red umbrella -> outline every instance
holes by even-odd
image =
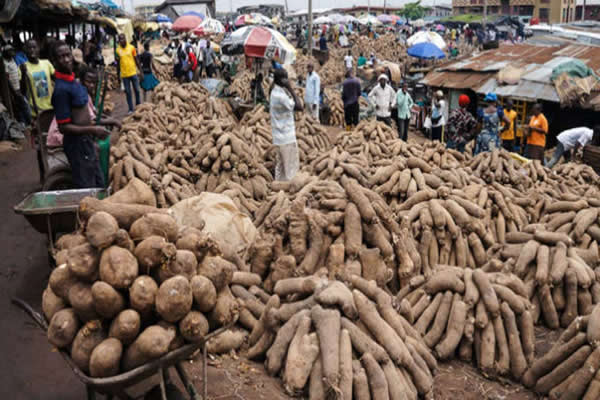
[[[171,29],[179,32],[185,32],[190,31],[197,27],[202,23],[202,19],[200,17],[192,15],[187,15],[178,18],[172,25]]]

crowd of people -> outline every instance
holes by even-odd
[[[461,95],[456,108],[451,110],[443,92],[437,91],[417,108],[408,81],[391,82],[391,73],[380,68],[375,54],[371,53],[368,58],[362,53],[356,59],[349,50],[342,60],[346,73],[340,89],[346,129],[350,130],[359,123],[360,111],[359,101],[363,96],[371,105],[376,119],[390,126],[395,122],[400,140],[408,140],[409,126],[416,109],[427,109],[427,118],[424,125],[431,140],[444,142],[447,147],[464,153],[467,143],[474,141],[474,155],[502,147],[510,151],[522,151],[528,158],[543,161],[551,168],[562,157],[568,157],[571,150],[599,139],[600,128],[573,128],[558,135],[558,144],[552,158],[544,161],[544,152],[549,126],[540,103],[531,107],[531,115],[523,128],[518,130],[518,115],[510,99],[504,99],[502,107],[495,93],[488,93],[473,113],[469,96]],[[77,38],[73,44],[59,41],[47,42],[44,50],[50,59],[40,57],[41,50],[38,42],[29,39],[24,45],[22,54],[9,44],[3,46],[2,51],[7,79],[19,120],[26,124],[42,112],[53,109],[55,116],[48,134],[47,145],[52,147],[62,146],[73,170],[73,184],[79,188],[104,186],[104,178],[100,170],[94,139],[105,138],[109,133],[105,126],[120,126],[117,121],[97,116],[92,99],[95,95],[97,78],[96,67],[105,65],[102,53],[102,35]],[[274,82],[268,94],[263,93],[263,83],[266,71],[261,60],[246,59],[261,65],[250,84],[255,102],[263,102],[269,106],[274,144],[278,150],[275,177],[282,180],[291,179],[299,168],[298,151],[295,139],[294,112],[304,109],[318,124],[326,100],[319,75],[312,64],[307,66],[307,74],[299,80],[304,84],[304,102],[299,100],[288,79],[287,71],[275,60],[271,60],[269,72]],[[184,35],[174,37],[164,49],[164,53],[172,59],[174,78],[180,82],[197,81],[203,77],[220,77],[230,82],[240,58],[216,53],[210,40]],[[115,60],[130,114],[159,83],[155,69],[149,42],[143,43],[143,52],[139,55],[137,43],[131,44],[122,33],[115,48]],[[326,52],[329,45],[337,46],[347,34],[354,32],[376,38],[381,29],[350,23],[341,27],[315,30],[315,47]],[[458,42],[477,43],[497,39],[495,30],[474,29],[468,26],[449,29],[444,34],[451,50]],[[300,47],[309,39],[307,27],[289,26],[283,29],[284,35],[295,35]],[[371,87],[355,75],[359,69],[371,69],[377,73],[376,83]],[[405,25],[393,27],[399,41],[404,41],[419,28]],[[235,29],[229,23],[228,31]],[[519,136],[522,130],[523,144]]]

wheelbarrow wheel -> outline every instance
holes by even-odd
[[[73,189],[74,186],[71,172],[66,171],[62,171],[53,174],[47,177],[45,181],[42,189],[45,191],[64,190]]]

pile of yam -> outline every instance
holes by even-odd
[[[251,89],[251,81],[255,78],[255,73],[247,70],[237,73],[228,89],[231,95],[236,96],[240,98],[246,102],[254,102],[254,97],[253,99],[254,94]],[[268,78],[264,78],[262,82],[262,86],[265,96],[268,96],[271,84]]]
[[[402,151],[395,148],[390,149],[390,142],[398,138],[396,131],[388,126],[384,123],[373,119],[366,119],[361,121],[349,134],[340,134],[335,144],[352,155],[361,155],[367,159],[370,165],[382,160],[390,160],[394,155],[394,151]]]
[[[156,204],[160,207],[167,207],[204,191],[221,192],[225,190],[236,190],[244,196],[248,203],[261,200],[266,196],[267,185],[272,179],[271,174],[257,158],[257,150],[236,131],[237,125],[226,104],[209,96],[193,84],[174,86],[162,84],[158,87],[153,100],[158,104],[147,103],[137,108],[136,112],[124,122],[118,143],[111,148],[111,159],[110,180],[113,191],[117,191],[136,178],[151,186],[156,198]],[[250,212],[257,208],[256,204],[246,204]]]
[[[310,275],[325,267],[332,279],[342,273],[352,273],[370,280],[374,280],[382,287],[388,286],[397,290],[401,279],[411,276],[415,270],[421,271],[421,260],[416,245],[408,231],[408,227],[399,224],[382,198],[375,193],[363,187],[354,179],[342,175],[339,183],[322,179],[302,173],[289,182],[273,182],[272,187],[279,191],[265,202],[255,214],[255,225],[259,228],[260,236],[253,246],[249,263],[252,271],[265,279],[265,287],[268,291],[277,280],[288,277]]]
[[[413,327],[423,338],[424,342],[434,353],[438,361],[456,358],[469,362],[473,361],[485,374],[499,377],[510,375],[518,382],[534,360],[535,351],[534,322],[525,284],[516,275],[501,273],[488,273],[481,269],[474,270],[439,264],[428,277],[422,275],[413,277],[407,286],[400,290],[396,298],[401,314],[410,321]]]
[[[319,275],[302,278],[289,278],[278,281],[266,302],[258,322],[249,335],[246,356],[251,359],[264,359],[267,372],[271,375],[281,376],[286,392],[293,396],[307,396],[312,399],[340,398],[347,399],[414,399],[431,394],[434,373],[437,367],[437,362],[418,334],[403,317],[394,310],[392,296],[375,284],[356,276],[348,277],[348,284],[338,280],[331,281]]]
[[[414,272],[428,275],[432,267],[439,263],[471,268],[482,267],[488,262],[487,250],[503,242],[507,231],[516,231],[528,222],[521,220],[526,211],[510,198],[506,198],[513,193],[489,189],[483,185],[469,185],[459,189],[450,190],[448,186],[441,186],[436,190],[425,188],[418,191],[403,202],[391,202],[398,217],[403,217],[410,226],[413,237],[417,240],[422,262],[422,270]],[[419,177],[425,183],[436,175]]]
[[[55,257],[58,266],[51,273],[48,286],[42,295],[42,310],[48,322],[48,339],[51,344],[69,353],[80,370],[93,377],[108,377],[140,366],[188,343],[200,342],[212,330],[235,323],[242,303],[231,294],[230,285],[236,281],[236,275],[242,273],[237,266],[223,257],[218,245],[209,235],[196,228],[181,228],[165,210],[146,205],[114,202],[111,197],[101,201],[90,197],[82,200],[79,214],[82,220],[81,230],[60,237],[56,243],[57,253]],[[242,342],[228,342],[233,347],[239,347]]]
[[[582,247],[575,247],[572,239],[566,233],[547,231],[537,225],[530,225],[520,232],[506,234],[507,243],[496,252],[491,252],[490,269],[497,268],[512,272],[525,281],[526,295],[533,305],[532,314],[534,322],[542,321],[548,328],[555,329],[567,327],[577,316],[589,315],[594,305],[600,303],[600,283],[598,279],[600,270],[597,266],[599,258],[597,242],[593,241],[588,249],[584,247],[585,243],[581,243]],[[558,222],[558,216],[551,221]]]
[[[390,32],[379,36],[376,40],[362,35],[353,37],[351,50],[355,61],[361,54],[366,57],[370,57],[370,54],[374,54],[378,60],[387,60],[399,63],[408,58],[405,45],[398,41],[396,36]],[[341,49],[342,57],[346,55],[348,49]]]
[[[255,148],[257,157],[269,170],[273,171],[276,154],[272,139],[272,135],[270,123],[270,116],[262,105],[258,105],[252,110],[245,114],[240,123],[239,132],[239,136],[245,140]],[[310,116],[304,112],[297,112],[295,115],[295,122],[296,136],[301,164],[305,161],[310,153],[315,153],[320,154],[330,149],[332,145],[325,129]]]
[[[525,386],[553,400],[594,400],[600,398],[600,345],[600,306],[595,306],[591,314],[587,316],[575,318],[562,333],[548,353],[536,360],[524,374],[522,380]]]

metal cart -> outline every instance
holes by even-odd
[[[78,212],[79,206],[79,202],[85,197],[90,196],[102,199],[108,196],[108,191],[103,188],[94,188],[92,189],[81,189],[38,192],[27,195],[19,204],[14,207],[14,212],[23,215],[34,229],[41,233],[45,233],[48,237],[49,249],[50,254],[54,255],[54,244],[58,234],[76,231],[79,226]]]
[[[147,363],[134,369],[115,376],[104,378],[92,378],[79,369],[71,358],[67,351],[59,350],[60,354],[77,377],[86,387],[88,400],[95,400],[97,394],[105,395],[108,400],[115,398],[128,400],[134,398],[127,390],[154,376],[158,377],[162,400],[173,400],[173,398],[168,398],[165,389],[169,380],[168,369],[173,366],[191,400],[207,399],[207,353],[205,343],[229,327],[223,327],[205,336],[201,342],[186,345],[170,352],[160,358]],[[182,363],[198,350],[202,351],[203,398],[199,393],[185,371]],[[13,297],[12,302],[26,312],[44,332],[47,332],[48,326],[43,316],[22,300]]]

